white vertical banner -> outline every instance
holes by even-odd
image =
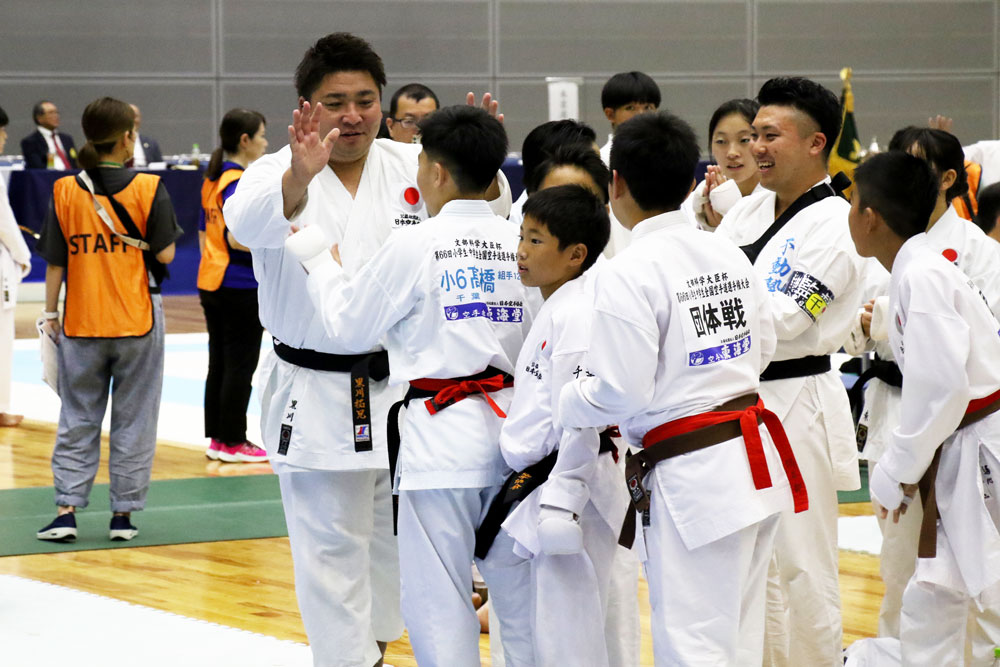
[[[579,88],[583,83],[583,78],[577,77],[545,77],[548,85],[549,121],[568,119],[579,119]]]

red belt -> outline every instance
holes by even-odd
[[[501,372],[494,375],[482,378],[440,379],[425,378],[411,381],[410,386],[414,389],[426,392],[437,392],[425,402],[425,406],[432,415],[474,394],[481,394],[499,418],[506,418],[506,414],[488,394],[513,386],[513,379],[510,375]]]

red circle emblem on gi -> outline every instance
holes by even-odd
[[[418,189],[412,186],[404,189],[403,197],[406,202],[412,206],[416,206],[420,200],[420,194]]]
[[[949,261],[954,262],[958,259],[958,254],[956,250],[949,248],[942,251],[943,257]]]

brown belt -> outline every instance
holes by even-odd
[[[936,554],[937,521],[940,517],[936,500],[935,483],[941,455],[940,445],[935,452],[931,463],[918,483],[923,510],[923,514],[918,543],[918,558],[934,558]],[[985,398],[970,402],[970,406],[960,423],[956,431],[975,423],[1000,410],[1000,390]]]

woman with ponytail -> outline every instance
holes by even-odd
[[[205,456],[227,462],[267,461],[266,451],[246,439],[246,411],[251,392],[251,379],[257,365],[263,329],[258,318],[257,286],[248,249],[237,242],[227,229],[223,215],[223,204],[234,193],[244,169],[266,152],[265,119],[259,112],[243,109],[233,109],[225,114],[220,127],[221,145],[214,150],[206,172],[202,190],[203,212],[199,227],[199,243],[202,255],[197,282],[209,336],[209,362],[204,401],[205,436],[211,439]]]
[[[40,540],[71,541],[77,537],[74,509],[87,506],[100,458],[100,433],[109,393],[113,389],[109,456],[111,520],[109,534],[111,540],[131,540],[138,532],[130,520],[131,512],[143,509],[150,480],[163,375],[164,329],[162,305],[154,267],[173,261],[176,239],[182,235],[169,197],[158,175],[128,171],[123,165],[132,155],[136,138],[133,108],[121,101],[106,96],[87,105],[81,121],[87,142],[78,155],[82,173],[57,180],[53,187],[53,195],[36,250],[47,261],[45,330],[58,340],[58,388],[61,401],[60,421],[52,457],[57,518],[35,534]],[[62,326],[59,322],[59,294],[65,277],[66,289]]]

